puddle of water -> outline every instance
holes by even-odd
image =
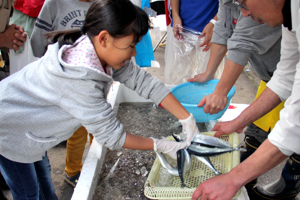
[[[93,199],[109,200],[118,200],[137,199],[145,200],[149,199],[144,194],[144,185],[151,168],[156,157],[155,151],[146,151],[122,149],[121,150],[107,151],[103,168],[100,174],[99,182],[98,182]],[[166,110],[162,108],[154,106],[154,103],[123,103],[119,105],[117,116],[120,121],[124,126],[124,130],[127,132],[145,137],[151,137],[158,138],[171,136],[172,133],[179,134],[182,130],[181,126],[178,126],[178,120]],[[200,131],[207,131],[206,128],[205,123],[197,123],[198,127]],[[162,179],[162,184],[166,184]]]

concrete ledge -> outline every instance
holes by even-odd
[[[71,199],[74,200],[91,200],[95,191],[96,186],[98,181],[99,175],[101,171],[105,157],[106,151],[106,147],[100,144],[95,140],[94,139],[90,148],[87,156],[84,162],[84,164],[82,168],[80,177],[77,184],[75,188]]]

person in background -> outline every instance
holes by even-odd
[[[43,5],[45,0],[40,0],[36,1],[30,0],[16,0],[16,4],[14,6],[14,11],[13,15],[10,19],[10,24],[14,23],[22,26],[27,34],[27,35],[30,39],[34,26],[34,25]],[[21,48],[16,52],[22,52]]]
[[[3,0],[0,8],[1,12],[3,18],[1,19],[0,28],[0,48],[14,49],[17,50],[24,45],[24,43],[26,40],[27,33],[25,32],[23,27],[22,26],[18,26],[15,24],[10,25],[8,24],[11,16],[12,16],[13,12],[13,1],[15,4],[15,1],[9,0]]]
[[[10,48],[11,49],[17,50],[24,45],[25,40],[26,42],[27,33],[25,32],[23,27],[18,25],[14,24],[9,25],[9,22],[10,18],[13,14],[13,6],[16,2],[16,0],[12,1],[13,0],[1,0],[0,11],[1,18],[0,23],[0,48],[1,52],[0,57],[0,80],[1,80],[6,77],[9,70],[8,66],[9,64],[9,58],[8,53]],[[7,66],[3,65],[6,64]]]
[[[14,24],[14,23],[22,26],[27,34],[28,38],[28,39],[30,39],[36,19],[43,5],[44,1],[45,0],[17,0],[15,5],[14,8],[14,13],[10,20],[10,24]],[[22,66],[23,68],[25,63],[27,64],[33,61],[34,61],[32,53],[31,48],[28,48],[29,45],[25,46],[25,53],[24,50],[24,46],[19,49],[20,50],[15,51],[11,50],[9,53],[9,57],[10,63],[9,70],[10,74],[12,74],[17,71],[21,69]],[[30,43],[30,40],[26,41]]]
[[[83,26],[79,29],[51,32],[46,35],[53,44],[49,45],[47,51],[43,57],[27,66],[0,82],[0,124],[1,128],[0,141],[0,169],[7,183],[11,189],[15,199],[19,199],[23,196],[33,199],[39,199],[39,195],[44,194],[48,198],[56,199],[53,191],[48,188],[39,187],[40,176],[46,177],[50,183],[51,179],[49,167],[44,166],[40,169],[34,169],[33,164],[43,158],[44,152],[72,136],[75,130],[82,126],[86,128],[88,132],[93,134],[96,141],[112,150],[123,148],[146,150],[153,150],[167,154],[175,159],[177,151],[188,146],[195,134],[200,134],[193,115],[187,112],[162,81],[152,76],[130,59],[136,54],[135,46],[141,38],[150,28],[148,16],[144,11],[127,0],[94,0],[87,13]],[[114,111],[106,98],[113,81],[118,81],[145,98],[153,100],[156,104],[160,104],[177,118],[183,127],[183,131],[186,135],[187,141],[181,143],[164,139],[146,138],[125,132],[122,125],[118,120]]]
[[[217,17],[218,7],[218,0],[199,1],[195,1],[175,0],[171,0],[172,16],[172,20],[171,25],[173,28],[173,33],[175,38],[179,40],[182,39],[180,34],[183,26],[194,30],[203,33],[199,37],[205,37],[204,42],[199,46],[206,46],[202,51],[207,51],[211,45],[210,41],[213,33],[213,29],[214,25],[218,19]]]
[[[172,84],[177,83],[177,80],[173,80],[171,75],[174,67],[168,63],[172,63],[173,59],[173,39],[182,40],[182,35],[180,34],[182,31],[182,26],[202,33],[199,37],[201,38],[205,36],[204,42],[199,47],[204,47],[203,51],[208,51],[211,45],[210,41],[213,33],[213,29],[214,25],[217,20],[218,4],[218,0],[200,0],[196,1],[176,0],[171,0],[172,19],[171,24],[168,28],[167,39],[165,53],[165,62],[166,64],[164,74],[166,84]]]
[[[281,55],[280,60],[275,71],[266,88],[259,97],[236,118],[230,122],[217,123],[212,131],[217,131],[215,136],[218,137],[224,134],[229,134],[235,131],[242,132],[243,128],[266,114],[277,106],[284,100],[286,100],[284,107],[280,112],[280,118],[266,139],[252,155],[228,173],[209,179],[201,184],[194,192],[192,199],[195,200],[201,196],[201,200],[213,199],[218,200],[228,200],[232,198],[241,187],[271,169],[289,156],[296,154],[300,154],[299,119],[300,108],[299,101],[299,66],[299,20],[299,1],[277,0],[270,1],[264,0],[259,1],[255,0],[247,0],[246,2],[242,1],[234,1],[240,8],[244,17],[250,17],[260,23],[265,23],[271,27],[275,27],[283,24],[282,29]],[[287,191],[292,191],[299,192],[299,185],[300,181],[299,176],[291,174],[290,181],[285,184],[283,180],[279,179],[277,183],[273,183],[268,187],[264,187],[263,190],[258,189],[254,191],[259,197],[255,199],[294,199],[295,195],[293,193],[289,196],[282,197],[278,196],[278,192]],[[290,161],[290,169],[299,170],[299,161],[292,159]],[[285,171],[288,172],[281,177],[289,176],[290,171]]]
[[[10,18],[12,17],[13,13],[13,7],[16,2],[17,1],[7,0],[3,0],[1,1],[0,12],[1,16],[0,25],[0,81],[6,77],[8,72],[5,65],[9,65],[8,49],[12,49],[17,50],[23,46],[26,39],[27,34],[23,27],[19,25],[13,24],[9,25]],[[0,174],[0,188],[3,189],[9,189],[1,173]],[[7,199],[3,193],[1,189],[0,191],[0,198],[4,200]]]
[[[198,106],[204,106],[204,111],[208,113],[213,114],[223,110],[227,103],[227,95],[230,90],[249,61],[252,67],[261,80],[257,93],[256,98],[265,90],[266,84],[272,77],[280,58],[281,27],[279,26],[272,28],[265,24],[260,24],[256,21],[254,21],[241,15],[240,8],[233,4],[231,0],[220,0],[218,16],[218,22],[215,26],[212,41],[213,45],[209,62],[206,72],[195,76],[195,77],[187,80],[191,82],[205,82],[213,78],[214,73],[219,65],[220,60],[228,50],[225,69],[217,86],[213,93],[204,97],[200,102]],[[270,198],[285,198],[297,196],[299,192],[298,186],[293,184],[293,177],[300,175],[300,156],[295,154],[290,157],[282,171],[282,175],[279,180],[274,182],[273,188],[277,188],[278,185],[286,185],[279,190],[273,191],[271,196],[261,187],[252,188],[257,184],[257,178],[245,186],[251,199],[259,199],[262,195],[265,199]],[[267,138],[269,134],[279,119],[279,113],[285,103],[283,102],[263,117],[250,124],[245,131],[245,143],[247,152],[241,152],[241,162],[251,155]]]
[[[32,34],[31,43],[34,56],[41,57],[45,54],[48,44],[47,38],[44,36],[50,31],[57,31],[70,29],[75,28],[79,28],[83,25],[84,21],[87,11],[91,4],[93,0],[68,0],[64,1],[58,0],[46,0],[38,17]],[[75,187],[78,181],[83,164],[82,159],[85,148],[87,141],[89,135],[90,137],[90,145],[93,138],[91,134],[88,134],[87,130],[83,127],[76,130],[71,138],[67,140],[66,153],[66,160],[65,175],[64,180],[72,186]]]

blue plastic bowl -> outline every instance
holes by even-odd
[[[218,113],[212,115],[204,112],[204,106],[202,107],[197,107],[197,105],[203,98],[205,96],[212,93],[214,91],[219,80],[215,79],[214,79],[204,83],[192,83],[188,82],[180,84],[176,86],[171,89],[172,94],[176,97],[189,113],[192,113],[197,123],[198,122],[208,122],[211,120],[216,120],[222,117],[225,112],[226,111],[235,92],[235,87],[233,86],[229,92],[227,96],[228,100],[226,107],[221,111]]]

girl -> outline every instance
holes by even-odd
[[[48,43],[47,38],[44,36],[51,31],[58,31],[67,30],[75,28],[80,28],[83,24],[87,12],[92,3],[92,0],[45,0],[45,1],[36,21],[30,41],[32,48],[33,54],[37,57],[42,57],[47,49]],[[80,127],[80,128],[76,130],[72,136],[67,140],[66,147],[65,175],[64,180],[71,185],[75,187],[80,175],[81,169],[83,164],[82,160],[88,136],[90,136],[90,145],[92,141],[91,136],[84,127]]]
[[[117,81],[134,90],[140,95],[161,105],[179,119],[187,136],[187,141],[190,142],[192,137],[199,132],[193,116],[187,112],[161,81],[153,77],[130,60],[136,54],[135,45],[149,29],[149,20],[145,12],[132,4],[129,0],[95,0],[89,9],[83,27],[79,30],[61,31],[47,35],[55,44],[49,45],[47,52],[42,58],[28,65],[18,72],[0,82],[0,107],[1,111],[0,118],[0,169],[12,192],[14,199],[20,199],[24,197],[31,199],[54,199],[55,194],[52,186],[43,187],[46,178],[51,183],[49,161],[44,152],[72,136],[75,130],[82,126],[94,135],[95,140],[111,149],[130,148],[128,149],[151,150],[166,153],[176,159],[176,151],[186,147],[188,143],[179,143],[162,139],[154,139],[137,136],[124,132],[122,124],[116,119],[116,114],[106,100],[106,96],[113,81]],[[39,167],[35,167],[35,162],[43,162]]]

